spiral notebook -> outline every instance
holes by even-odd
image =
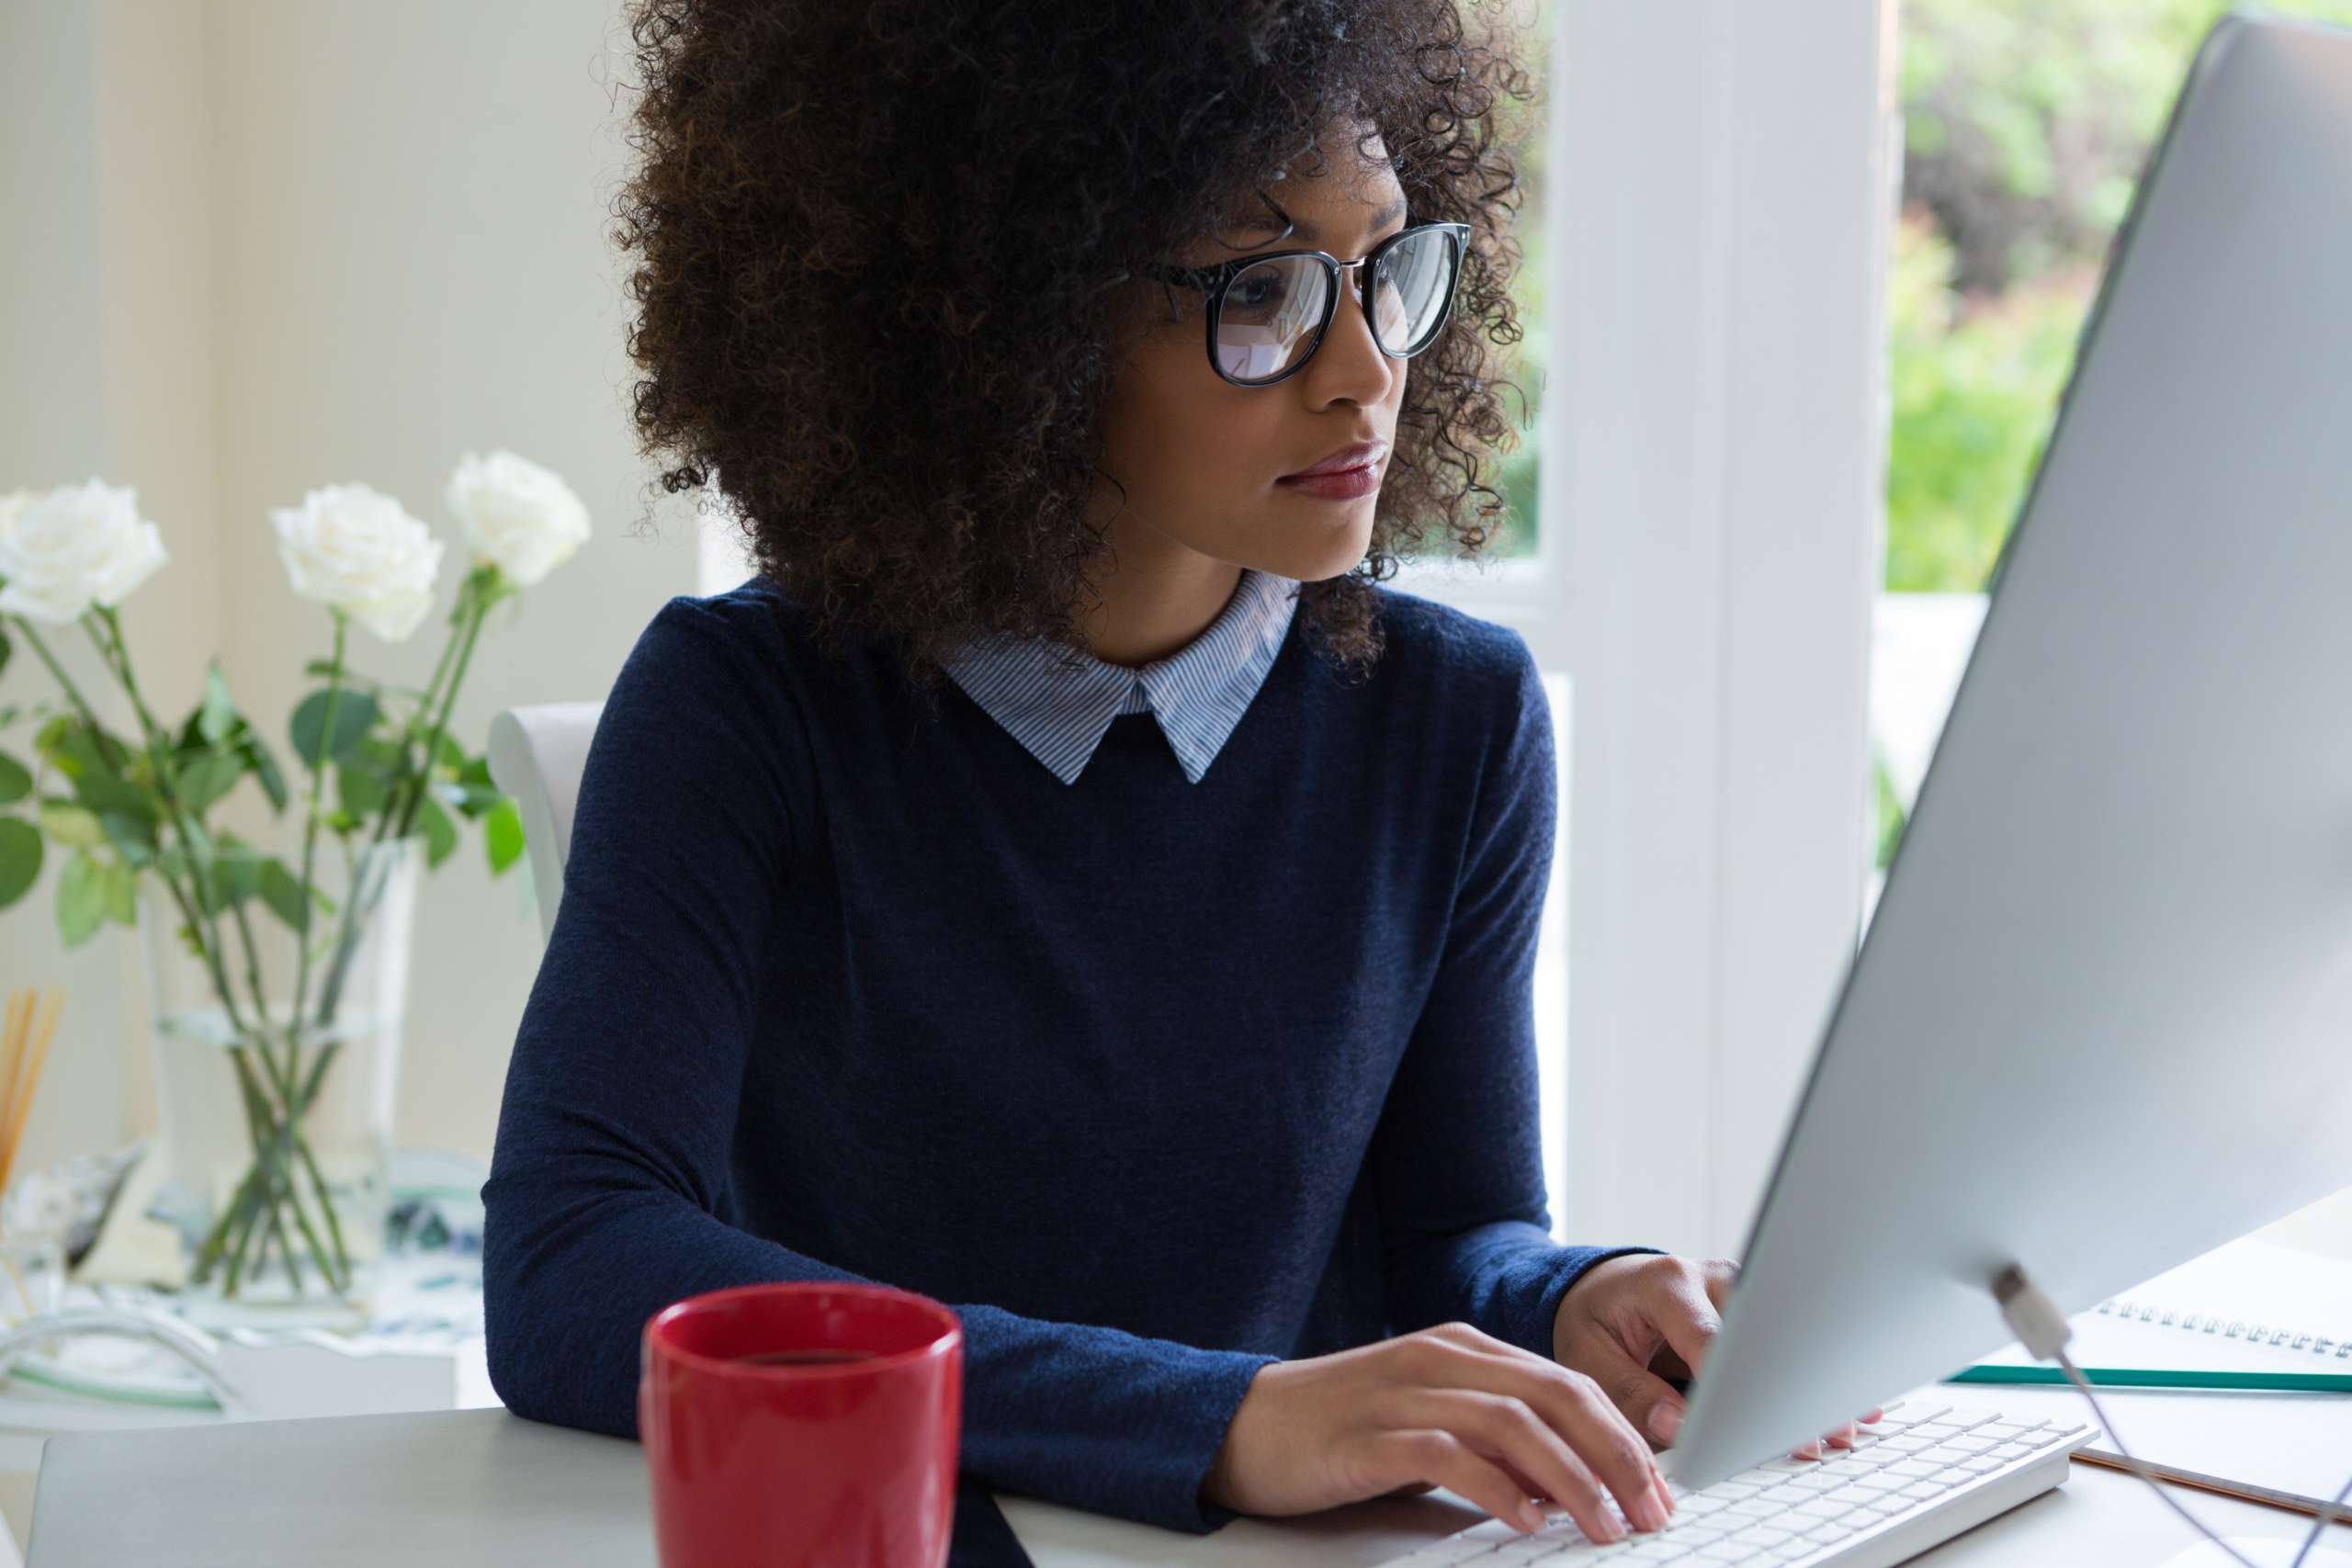
[[[2069,1354],[2078,1365],[2193,1371],[2352,1371],[2352,1262],[2249,1236],[2219,1248],[2070,1318]],[[2352,1473],[2352,1393],[2119,1388],[2099,1389],[2099,1397],[2125,1445],[2159,1472],[2179,1483],[2316,1514]],[[2053,1418],[2094,1419],[2080,1393],[2070,1387],[1967,1385],[1988,1403]],[[2110,1435],[2075,1452],[2079,1460],[2121,1465]],[[2033,1359],[2015,1343],[1982,1359],[1990,1364],[2029,1364]]]

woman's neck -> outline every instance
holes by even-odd
[[[1203,634],[1233,598],[1241,580],[1242,568],[1161,540],[1161,549],[1139,551],[1133,543],[1123,541],[1113,556],[1116,566],[1095,581],[1102,603],[1081,613],[1081,627],[1091,653],[1107,663],[1136,669],[1175,653]]]

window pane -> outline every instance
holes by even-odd
[[[1888,285],[1890,423],[1884,592],[1876,616],[1871,699],[1879,801],[1865,924],[1983,615],[1983,591],[2044,446],[2110,243],[2198,44],[2229,0],[1905,0],[1901,34],[1905,152],[1902,202]],[[2352,0],[2278,0],[2272,10],[2352,24]]]
[[[1523,336],[1516,344],[1491,345],[1503,415],[1516,429],[1510,450],[1495,453],[1481,463],[1480,480],[1500,493],[1508,508],[1484,557],[1529,557],[1537,551],[1541,367],[1549,362],[1544,283],[1549,258],[1545,237],[1546,105],[1555,0],[1508,0],[1507,4],[1475,6],[1464,12],[1464,24],[1475,28],[1483,20],[1509,29],[1536,89],[1525,102],[1498,94],[1495,106],[1498,140],[1509,147],[1518,164],[1521,203],[1510,222],[1521,255],[1510,292]]]

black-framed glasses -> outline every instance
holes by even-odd
[[[1341,273],[1360,268],[1372,281],[1370,290],[1358,289],[1376,345],[1391,358],[1409,358],[1435,342],[1448,317],[1470,231],[1466,222],[1442,221],[1410,226],[1386,238],[1356,262],[1343,262],[1319,250],[1305,249],[1243,257],[1205,267],[1159,266],[1146,269],[1152,277],[1202,290],[1207,296],[1206,329],[1209,357],[1219,377],[1238,386],[1272,386],[1302,369],[1318,347],[1337,310]]]

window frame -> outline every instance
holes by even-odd
[[[1567,1015],[1562,1099],[1565,1182],[1551,1192],[1555,1229],[1571,1239],[1736,1256],[1860,929],[1871,795],[1868,709],[1871,613],[1884,566],[1884,285],[1901,167],[1894,1],[1759,7],[1735,0],[1555,0],[1548,149],[1551,344],[1540,414],[1546,468],[1534,554],[1472,568],[1410,562],[1394,584],[1519,629],[1545,670],[1567,674],[1570,723],[1559,747],[1567,805],[1558,841],[1567,858],[1566,995],[1538,999]]]

